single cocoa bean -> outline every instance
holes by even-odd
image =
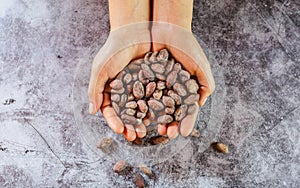
[[[111,84],[109,84],[112,89],[117,90],[121,89],[123,86],[123,84],[121,80],[116,79],[111,82],[109,83]]]
[[[181,105],[181,106],[177,108],[174,114],[175,120],[178,121],[182,120],[186,115],[187,109],[187,105]]]
[[[157,79],[164,81],[166,80],[166,77],[162,74],[157,73],[155,74]]]
[[[111,92],[112,93],[121,94],[125,92],[125,90],[126,89],[122,88],[117,90],[115,89],[111,89],[110,93]]]
[[[154,63],[156,64],[151,64],[151,68],[154,72],[162,74],[162,72],[163,74],[165,70],[164,66],[158,63]]]
[[[111,148],[114,141],[113,138],[109,137],[105,138],[104,138],[101,140],[100,141],[97,145],[97,148],[100,149],[105,153],[110,153],[112,148]]]
[[[124,76],[123,80],[125,84],[129,84],[132,80],[132,75],[129,73],[128,73]]]
[[[161,99],[163,92],[162,94],[162,90],[158,90],[156,89],[153,94],[154,99],[158,99],[157,100]]]
[[[181,70],[179,73],[180,80],[183,82],[185,82],[190,79],[190,75],[189,72],[185,71],[186,70]]]
[[[171,60],[167,61],[166,68],[165,69],[165,73],[166,75],[171,72],[174,66],[175,59],[174,61],[173,57]]]
[[[138,166],[141,172],[142,172],[149,177],[152,178],[154,174],[153,174],[152,170],[145,165],[143,164],[139,164]]]
[[[175,71],[171,71],[173,72],[169,73],[169,75],[168,75],[166,80],[166,84],[169,89],[175,84],[177,77],[177,72]]]
[[[165,113],[168,114],[173,114],[175,111],[175,106],[171,107],[169,107],[165,108]]]
[[[198,84],[197,83],[194,79],[189,79],[191,80],[188,80],[185,84],[188,92],[191,93],[192,93],[196,94],[199,88]]]
[[[150,63],[154,63],[157,62],[157,58],[158,52],[153,52],[150,57],[149,59]]]
[[[134,177],[134,183],[136,186],[136,187],[140,188],[144,188],[145,186],[145,182],[143,177],[138,173],[136,173]]]
[[[199,96],[200,98],[199,94],[192,94],[185,99],[184,100],[184,104],[185,104],[189,105],[199,101]]]
[[[125,106],[126,108],[130,108],[134,109],[138,106],[137,105],[136,101],[130,101],[126,103]]]
[[[121,118],[124,122],[126,124],[136,125],[138,123],[136,118],[133,116],[131,116],[127,114],[123,114],[122,113]]]
[[[142,113],[146,113],[148,111],[148,107],[146,101],[144,100],[138,100],[137,103],[139,109]]]
[[[136,81],[133,86],[133,96],[134,94],[135,98],[140,99],[144,97],[144,92],[145,94],[144,89],[144,87],[142,83],[140,81]]]
[[[162,51],[161,49],[157,56],[157,60],[161,62],[162,60],[164,62],[168,60],[169,56],[169,54],[167,50],[168,49],[163,49]]]
[[[111,101],[115,102],[119,102],[120,100],[120,95],[118,94],[111,94]]]
[[[198,107],[198,105],[197,104],[193,104],[189,106],[188,109],[188,114],[193,114],[195,111],[196,113],[196,111]]]
[[[174,99],[173,99],[169,96],[163,96],[162,99],[164,105],[168,107],[172,107],[175,106],[175,102]]]
[[[226,144],[219,142],[215,142],[211,144],[212,148],[215,150],[224,154],[228,153],[228,146]]]
[[[139,70],[140,68],[140,66],[136,64],[132,63],[131,63],[126,67],[131,71]]]
[[[127,168],[129,167],[129,165],[126,161],[122,160],[118,161],[115,165],[114,164],[113,171],[117,173],[121,173],[123,171]]]
[[[181,103],[181,97],[172,90],[169,90],[168,93],[169,96],[174,99],[174,100],[176,104],[176,105],[180,105]]]
[[[136,112],[136,110],[131,108],[127,108],[126,110],[126,114],[132,116],[134,116]]]
[[[183,97],[187,95],[187,92],[184,85],[177,83],[175,83],[173,87],[174,91],[177,92],[178,95],[183,96]]]
[[[154,74],[148,65],[144,64],[141,64],[141,69],[142,67],[144,77],[150,80],[151,81],[153,81],[155,79],[155,75]]]
[[[165,124],[171,123],[173,121],[173,117],[170,115],[161,115],[163,116],[159,116],[157,120],[158,123]]]
[[[200,137],[200,134],[198,130],[194,128],[190,134],[191,137],[198,137],[196,138]]]
[[[148,102],[148,106],[152,109],[156,111],[160,111],[160,110],[164,109],[164,105],[160,102],[159,101],[154,99],[150,99]]]
[[[155,90],[156,86],[156,83],[155,82],[151,82],[147,84],[146,87],[146,92],[145,96],[148,97],[150,97]]]
[[[160,90],[161,90],[165,89],[166,85],[164,81],[158,81],[157,84],[156,88]]]

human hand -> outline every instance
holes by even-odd
[[[110,128],[119,135],[123,133],[125,138],[130,141],[132,141],[137,137],[135,130],[131,127],[123,124],[111,105],[110,94],[103,91],[108,80],[113,78],[132,60],[145,55],[149,51],[151,46],[150,41],[150,32],[148,28],[148,23],[141,23],[137,24],[133,24],[124,26],[110,32],[109,37],[94,59],[92,67],[88,92],[90,104],[89,110],[91,114],[95,114],[100,109]]]
[[[200,96],[198,103],[201,106],[203,106],[206,100],[215,89],[215,85],[209,62],[208,61],[203,51],[198,42],[190,30],[179,26],[168,23],[160,22],[153,22],[153,25],[151,33],[152,35],[152,51],[158,51],[164,48],[167,48],[178,62],[180,62],[187,71],[192,75],[196,76],[198,81],[201,86],[198,92]],[[158,125],[158,132],[162,135],[167,134],[169,138],[176,138],[179,133],[183,136],[188,136],[192,131],[197,117],[198,107],[194,114],[186,116],[181,122],[180,125],[174,121],[168,125]]]

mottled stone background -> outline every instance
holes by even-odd
[[[159,177],[156,181],[147,179],[148,186],[157,187],[300,187],[300,85],[299,81],[300,69],[300,2],[296,0],[194,0],[193,32],[204,43],[214,56],[213,72],[222,73],[223,86],[217,84],[218,92],[223,93],[224,105],[214,107],[225,109],[216,139],[229,145],[230,152],[226,155],[216,153],[209,148],[202,152],[197,151],[197,139],[193,144],[165,162],[152,166]],[[91,61],[108,36],[109,28],[108,6],[106,0],[1,0],[0,5],[0,157],[0,187],[133,187],[131,177],[119,177],[111,171],[113,163],[94,153],[81,137],[74,118],[73,109],[72,92],[76,70],[80,62],[86,62],[86,68],[89,72]]]

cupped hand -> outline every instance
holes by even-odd
[[[164,48],[167,48],[177,61],[181,63],[186,70],[192,75],[196,76],[197,79],[200,84],[200,88],[198,92],[200,96],[198,103],[198,105],[203,106],[206,100],[215,89],[215,84],[209,63],[206,56],[203,51],[195,37],[193,35],[191,31],[182,27],[162,22],[154,22],[151,32],[152,36],[152,51],[158,51]],[[198,111],[198,107],[197,110],[191,115],[186,116],[179,125],[178,122],[173,122],[168,125],[158,125],[158,132],[162,135],[167,134],[171,138],[176,138],[179,133],[183,136],[188,136],[192,132],[196,119]]]
[[[97,113],[100,109],[103,115],[111,129],[118,134],[123,134],[126,139],[131,141],[135,139],[137,135],[134,129],[123,124],[111,105],[110,94],[104,91],[107,81],[113,78],[132,60],[144,56],[151,48],[150,32],[147,24],[131,24],[111,31],[107,40],[94,59],[92,67],[90,80],[88,92],[90,104],[89,109],[90,113],[93,114]]]

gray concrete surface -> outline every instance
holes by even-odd
[[[162,162],[154,163],[151,167],[158,176],[157,180],[146,179],[149,187],[300,187],[300,85],[299,81],[300,69],[300,1],[282,0],[258,0],[240,1],[236,0],[194,1],[193,31],[201,43],[211,62],[216,79],[217,89],[201,112],[201,118],[196,127],[202,123],[216,127],[216,135],[210,136],[212,131],[204,131],[201,138],[208,141],[221,141],[229,145],[229,154],[225,155],[216,153],[209,148],[201,148],[202,141],[198,139],[191,139],[188,145]],[[90,142],[86,141],[85,131],[79,127],[73,109],[78,104],[73,91],[86,91],[88,80],[82,79],[77,86],[78,78],[88,78],[92,59],[107,38],[109,29],[107,0],[1,0],[0,5],[0,161],[0,187],[133,187],[131,176],[120,177],[112,172],[113,158],[94,152]],[[94,123],[99,128],[101,123],[107,134],[113,135],[101,117],[92,116]],[[86,109],[87,103],[79,108]],[[87,99],[86,94],[81,100]]]

